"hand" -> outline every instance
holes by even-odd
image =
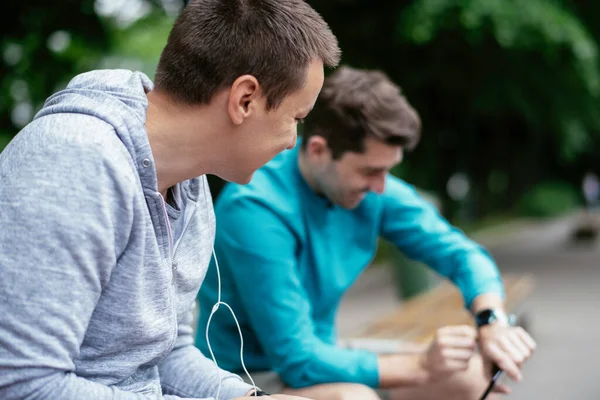
[[[279,394],[274,394],[276,395],[266,396],[262,396],[260,397],[249,395],[243,397],[239,397],[232,400],[266,400],[311,400],[303,397]]]
[[[536,347],[536,343],[526,331],[520,327],[514,327],[497,322],[480,327],[478,339],[480,350],[484,360],[484,366],[486,374],[491,378],[492,374],[493,364],[505,372],[509,377],[515,381],[519,381],[523,378],[520,370],[522,363],[531,356]]]
[[[475,329],[469,326],[450,326],[441,328],[437,331],[434,339],[425,354],[422,360],[422,366],[428,373],[429,379],[434,380],[442,379],[455,372],[464,371],[468,369],[470,359],[474,355],[477,333]]]
[[[232,400],[257,400],[262,399],[269,400],[311,400],[306,398],[296,396],[280,394],[275,394],[267,396],[254,396],[255,390],[253,387],[244,397],[239,397]]]

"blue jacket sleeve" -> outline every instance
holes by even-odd
[[[499,272],[489,253],[481,246],[468,238],[459,230],[453,227],[440,215],[432,204],[424,199],[410,185],[390,175],[387,180],[386,191],[382,197],[382,208],[381,234],[395,245],[410,258],[427,264],[438,273],[452,281],[460,289],[467,307],[471,305],[472,301],[480,294],[492,292],[504,296],[503,286]]]
[[[379,379],[376,354],[364,351],[344,349],[324,342],[317,337],[311,314],[311,305],[299,278],[296,259],[297,241],[292,231],[280,217],[256,201],[245,199],[235,203],[235,207],[221,209],[217,239],[218,256],[225,260],[221,264],[230,268],[239,297],[253,329],[261,344],[272,367],[287,385],[296,388],[331,382],[354,382],[376,387]]]

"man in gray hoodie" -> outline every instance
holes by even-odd
[[[238,183],[248,182],[254,171],[280,152],[295,145],[297,123],[310,111],[323,84],[323,65],[334,66],[340,61],[337,41],[321,17],[302,0],[193,0],[175,23],[157,69],[155,85],[143,73],[119,70],[89,72],[75,77],[65,89],[50,97],[35,119],[18,134],[0,156],[0,399],[99,399],[229,399],[256,394],[256,390],[237,376],[218,369],[194,347],[190,323],[196,294],[204,278],[212,251],[215,221],[205,174],[213,174]]]

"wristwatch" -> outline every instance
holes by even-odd
[[[479,329],[483,326],[499,322],[506,325],[514,325],[515,316],[511,315],[507,315],[503,310],[499,309],[485,309],[478,312],[474,315],[475,324]]]

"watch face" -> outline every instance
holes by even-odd
[[[495,311],[490,309],[479,311],[476,315],[475,321],[477,326],[479,327],[490,324],[497,320],[498,319],[497,315]]]

